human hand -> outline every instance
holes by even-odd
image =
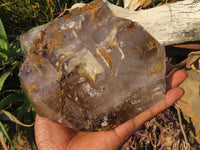
[[[116,150],[120,148],[123,144],[142,124],[156,115],[166,109],[180,99],[184,92],[181,88],[177,87],[180,83],[186,79],[187,75],[185,71],[179,70],[170,77],[167,80],[168,89],[171,88],[166,94],[164,99],[159,102],[150,108],[139,114],[130,120],[117,127],[113,130],[109,131],[97,132],[79,132],[63,126],[44,118],[37,115],[35,123],[35,136],[37,145],[39,150],[45,150],[43,149],[54,150],[91,150],[95,149],[96,150]]]

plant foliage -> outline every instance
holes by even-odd
[[[15,149],[16,142],[19,134],[18,135],[20,129],[18,125],[24,126],[28,126],[20,121],[21,120],[25,122],[27,122],[22,118],[28,113],[30,112],[26,111],[30,108],[30,104],[25,95],[21,90],[20,83],[18,77],[18,71],[20,67],[23,60],[23,54],[22,54],[18,39],[13,40],[9,43],[3,23],[0,17],[0,135],[1,139],[0,142],[3,148],[6,149]],[[33,138],[34,137],[30,138],[30,143],[34,142]],[[31,111],[32,115],[36,115],[34,111]],[[21,106],[26,106],[25,108]],[[5,144],[7,143],[7,140],[9,144]],[[19,109],[19,108],[23,108],[24,109]],[[33,118],[32,121],[33,123]],[[15,125],[18,124],[17,126]]]
[[[34,122],[35,116],[35,112],[24,93],[19,80],[18,76],[19,70],[24,60],[24,56],[20,44],[19,37],[26,32],[33,28],[51,21],[57,17],[64,12],[65,8],[71,8],[72,5],[76,3],[87,3],[93,0],[45,0],[41,1],[35,0],[0,0],[0,149],[16,149],[17,139],[21,136],[25,136],[29,143],[29,147],[35,150],[34,133],[33,127],[27,127],[27,124],[30,125]],[[110,0],[111,2],[116,4],[117,0]]]

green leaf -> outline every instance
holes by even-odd
[[[30,109],[31,107],[31,105],[29,101],[25,101],[17,110],[17,117],[20,121],[21,120],[23,119],[24,123],[29,124],[33,122],[35,117],[35,112]],[[34,131],[33,127],[29,128],[25,128],[27,132],[27,134],[26,135],[30,146],[32,150],[35,150],[36,148],[34,140]],[[19,133],[20,135],[19,130],[19,126],[17,123],[16,127],[16,131],[17,133],[15,137],[16,137],[16,141],[17,141],[17,137]]]
[[[5,72],[0,78],[0,92],[2,90],[4,83],[7,78],[11,73],[12,72]]]
[[[4,150],[8,150],[7,146],[6,145],[6,141],[4,141],[4,136],[2,131],[0,131],[0,141],[2,146]]]
[[[15,93],[21,93],[21,89],[16,90],[18,89],[10,89],[0,92],[0,96],[3,96],[4,94]]]
[[[18,119],[21,120],[23,119],[23,120],[25,121],[27,120],[22,118],[24,117],[22,116],[26,115],[27,113],[31,113],[27,111],[30,109],[30,102],[29,101],[25,101],[17,110],[16,112],[17,116]],[[16,124],[16,132],[15,139],[15,143],[17,143],[18,136],[20,135],[20,131],[19,124]],[[32,136],[28,133],[27,131],[27,136]],[[32,122],[34,121],[33,119]],[[30,128],[25,128],[28,129]],[[26,123],[27,123],[27,122],[24,122]]]
[[[0,122],[0,133],[1,131],[8,140],[12,147],[14,148],[14,145],[11,139],[8,134],[8,133],[5,128],[1,121]]]
[[[28,112],[28,109],[30,109],[31,105],[29,101],[28,100],[24,102],[17,110],[17,117],[20,121],[24,115]]]
[[[6,106],[13,103],[19,102],[28,101],[27,97],[23,94],[21,93],[14,93],[12,94],[11,94],[4,98],[0,101],[0,110],[4,108]]]
[[[11,52],[10,50],[12,56],[14,57],[15,56],[24,56],[24,52],[23,54],[21,47],[20,42],[18,39],[17,41],[10,44],[10,48]]]
[[[3,59],[3,58],[6,59],[10,57],[24,56],[23,55],[23,54],[21,50],[21,48],[15,47],[14,46],[10,48],[10,51],[8,51],[4,49],[0,49],[0,58]]]
[[[8,50],[8,43],[6,34],[2,21],[0,17],[0,49],[3,49]]]
[[[27,125],[21,122],[13,115],[9,112],[4,110],[1,110],[0,115],[1,120],[8,120],[16,123],[26,127],[30,127],[34,125],[34,123],[29,125]]]
[[[34,129],[32,128],[26,128],[27,133],[27,137],[29,144],[30,145],[32,150],[35,150],[34,146],[35,148],[34,141]],[[34,113],[29,112],[24,115],[24,119],[25,123],[29,124],[33,122],[34,121],[33,114]]]
[[[0,60],[5,60],[3,59],[7,60],[8,56],[4,53],[0,52]],[[3,51],[1,48],[0,51]]]

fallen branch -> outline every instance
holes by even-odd
[[[166,46],[185,42],[194,41],[200,41],[200,0],[184,0],[186,1],[182,1],[161,6],[150,9],[138,11],[133,11],[125,9],[112,4],[106,1],[107,5],[112,11],[116,16],[128,19],[135,21],[139,23],[152,35],[162,44]]]

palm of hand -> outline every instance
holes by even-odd
[[[157,103],[157,104],[128,121],[114,129],[114,130],[102,132],[78,132],[50,121],[37,115],[35,123],[35,132],[36,142],[39,150],[47,149],[58,150],[86,150],[90,149],[101,150],[112,150],[119,149],[122,145],[132,133],[136,131],[143,123],[170,106],[174,103],[183,95],[184,91],[180,88],[176,87],[187,77],[185,71],[178,71],[167,80],[168,84],[172,89],[167,92],[164,99]]]

